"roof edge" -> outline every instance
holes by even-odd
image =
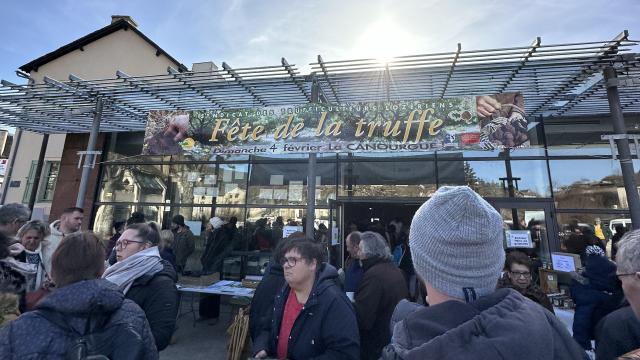
[[[163,54],[173,62],[178,65],[180,71],[188,71],[188,68],[165,51],[158,45],[140,31],[125,20],[121,19],[61,47],[19,67],[19,69],[27,73],[38,69],[41,66],[78,49],[108,35],[120,30],[132,30],[152,46],[156,49],[156,55]]]

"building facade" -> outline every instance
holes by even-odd
[[[174,59],[137,29],[137,25],[131,17],[114,15],[111,24],[81,38],[22,66],[20,70],[27,74],[31,83],[43,83],[46,77],[60,81],[67,81],[70,73],[84,79],[106,78],[114,77],[118,69],[130,75],[142,76],[166,72],[169,66],[184,71],[184,66]],[[50,217],[55,191],[62,168],[61,163],[67,135],[63,134],[51,134],[48,139],[40,181],[35,185],[35,176],[43,135],[18,129],[12,147],[9,159],[16,159],[8,164],[7,171],[11,178],[3,186],[4,198],[3,203],[21,202],[27,204],[32,190],[36,187],[37,192],[34,213],[45,220]],[[65,174],[72,170],[77,164],[77,159],[68,164]],[[84,141],[86,147],[86,137]]]

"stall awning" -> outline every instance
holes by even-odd
[[[603,67],[614,66],[621,81],[620,93],[623,110],[628,113],[640,113],[640,54],[635,53],[638,43],[629,39],[629,34],[625,31],[612,40],[564,44],[544,45],[538,37],[530,46],[483,50],[464,50],[460,44],[454,52],[397,57],[385,62],[374,59],[326,61],[319,55],[309,75],[303,75],[283,58],[280,65],[234,69],[223,62],[223,69],[209,72],[180,72],[169,68],[167,74],[136,77],[118,71],[112,79],[85,80],[70,74],[68,81],[62,82],[47,78],[44,84],[18,85],[3,81],[0,90],[0,123],[6,125],[40,133],[90,133],[96,99],[102,97],[104,104],[100,132],[144,131],[148,110],[238,109],[278,105],[296,105],[311,102],[311,83],[318,82],[321,100],[331,103],[349,103],[369,101],[387,101],[438,98],[520,91],[525,95],[527,113],[531,116],[567,116],[609,114],[605,85],[601,75]]]

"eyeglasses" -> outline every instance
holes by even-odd
[[[510,271],[510,272],[516,279],[518,278],[522,278],[526,279],[531,277],[531,273],[529,272],[518,272]]]
[[[144,241],[138,241],[126,239],[123,239],[116,241],[115,246],[117,248],[125,249],[130,243],[139,243],[141,244],[146,242]]]
[[[299,257],[283,257],[280,261],[281,266],[285,267],[284,266],[286,265],[291,268],[296,266],[297,262],[298,262],[303,259]]]
[[[617,276],[619,280],[623,280],[620,278],[627,276],[629,276],[637,274],[636,272],[631,272],[633,273],[628,273],[616,274],[616,276]]]

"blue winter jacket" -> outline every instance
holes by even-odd
[[[287,359],[294,360],[324,359],[329,360],[357,360],[360,356],[358,327],[354,308],[346,296],[337,284],[338,273],[334,267],[328,264],[323,264],[311,294],[293,326],[289,341]],[[274,300],[274,315],[272,319],[270,328],[264,328],[255,340],[254,347],[254,354],[265,349],[270,357],[277,357],[277,343],[282,318],[290,287],[286,284]]]
[[[78,282],[56,290],[39,302],[36,308],[51,310],[62,314],[69,325],[80,333],[84,332],[86,321],[86,316],[92,308],[91,314],[110,313],[111,316],[105,327],[120,325],[126,326],[139,335],[143,343],[144,353],[142,359],[149,360],[158,359],[158,353],[147,321],[144,312],[133,301],[126,299],[117,286],[104,279],[97,279]],[[69,346],[73,344],[75,340],[72,336],[56,325],[34,312],[28,312],[0,330],[0,359],[7,360],[63,360]]]

